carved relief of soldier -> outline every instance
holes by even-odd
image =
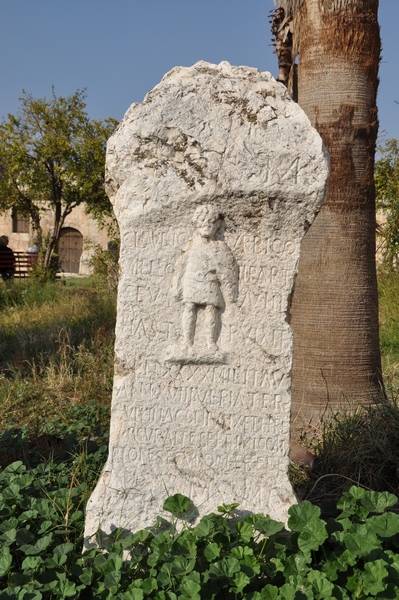
[[[172,286],[174,299],[181,302],[181,342],[178,353],[174,348],[168,360],[185,363],[185,359],[205,357],[223,360],[223,356],[217,343],[221,325],[221,315],[227,303],[236,303],[238,292],[238,266],[228,245],[222,240],[224,217],[217,208],[211,205],[202,205],[195,210],[192,221],[194,228],[192,240],[182,249],[182,253],[176,264]],[[199,341],[197,329],[198,313],[202,308],[204,312],[202,342]]]

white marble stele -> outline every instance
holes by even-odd
[[[318,134],[311,126],[305,114],[269,73],[250,68],[200,62],[190,68],[174,68],[140,103],[132,105],[107,146],[107,187],[119,224],[121,237],[120,278],[116,335],[116,361],[112,408],[109,459],[88,504],[85,536],[89,545],[98,530],[108,533],[119,526],[131,532],[154,524],[157,516],[171,517],[161,509],[166,498],[179,492],[193,501],[192,521],[226,503],[239,503],[238,512],[268,513],[277,520],[285,520],[288,507],[296,501],[287,475],[288,465],[292,339],[289,312],[302,239],[323,201],[328,173],[328,158]]]

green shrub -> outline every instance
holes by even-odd
[[[97,478],[106,454],[106,447],[103,446],[89,456],[83,446],[81,452],[60,463],[51,460],[43,463],[33,469],[27,467],[20,461],[13,463],[0,472],[0,591],[0,598],[64,598],[70,594],[65,594],[67,577],[81,551],[83,536],[83,521],[85,504]]]
[[[89,548],[81,555],[85,502],[104,459],[105,449],[101,448],[92,454],[83,453],[61,464],[49,462],[29,470],[19,461],[0,472],[0,599],[52,599],[65,598],[135,600],[150,598],[159,600],[242,599],[250,600],[279,599],[290,600],[336,598],[343,599],[396,598],[399,587],[399,515],[392,511],[397,505],[397,498],[388,492],[376,493],[353,486],[346,491],[331,512],[326,512],[306,501],[289,509],[288,529],[264,515],[249,515],[239,522],[236,517],[237,504],[220,506],[217,513],[206,515],[194,526],[189,526],[184,518],[191,505],[190,500],[178,494],[167,499],[163,508],[171,513],[169,524],[162,519],[151,528],[133,534],[118,530],[109,536],[103,536],[104,548]]]
[[[120,240],[116,239],[108,243],[108,247],[106,251],[98,245],[95,246],[93,255],[90,261],[90,265],[93,270],[93,274],[92,278],[93,284],[96,289],[116,294],[120,273],[119,262]]]
[[[380,331],[380,340],[385,386],[395,394],[399,391],[399,313],[398,308],[399,286],[399,278],[398,274],[389,274],[381,272],[378,279],[379,283],[379,309]]]
[[[399,244],[399,230],[398,226],[399,212],[399,141],[396,139],[389,139],[379,146],[380,157],[377,161],[375,167],[375,176],[377,207],[384,217],[378,231],[378,240],[382,257],[382,268],[389,272],[398,272]]]

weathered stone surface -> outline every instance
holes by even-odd
[[[215,510],[220,503],[240,502],[239,510],[269,513],[274,518],[285,519],[287,509],[295,500],[287,475],[288,461],[292,334],[289,322],[289,308],[302,238],[322,202],[329,164],[320,138],[304,114],[272,76],[250,68],[200,62],[190,68],[175,68],[138,104],[132,105],[109,143],[107,157],[107,184],[121,231],[121,270],[116,337],[116,364],[112,411],[109,459],[87,508],[86,536],[118,527],[134,530],[153,524],[157,515],[163,515],[162,506],[166,497],[179,492],[190,497],[196,508],[191,518]]]

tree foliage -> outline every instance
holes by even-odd
[[[375,176],[377,207],[383,216],[383,222],[380,224],[379,231],[381,243],[380,248],[382,254],[383,266],[389,270],[398,268],[399,244],[399,140],[395,139],[388,139],[379,149],[381,157],[376,163]]]
[[[114,120],[97,121],[90,119],[86,111],[85,90],[77,90],[73,95],[66,97],[57,97],[53,89],[51,98],[36,99],[30,94],[23,92],[19,112],[15,116],[9,114],[0,125],[0,210],[4,211],[13,208],[21,214],[30,218],[39,245],[43,250],[43,267],[48,268],[51,256],[57,245],[62,227],[66,218],[74,208],[84,202],[87,210],[103,224],[106,217],[112,215],[112,209],[104,190],[105,143],[117,124]],[[53,214],[52,230],[46,236],[42,226],[43,212],[50,208]]]

